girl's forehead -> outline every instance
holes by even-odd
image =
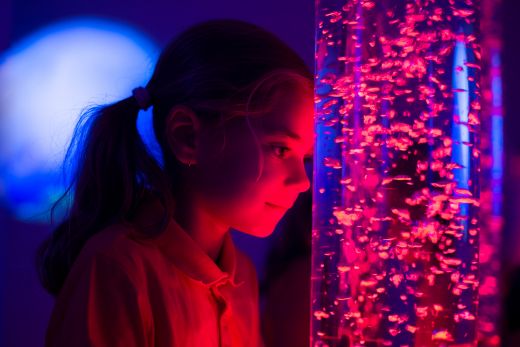
[[[312,145],[314,138],[314,99],[312,93],[292,90],[289,90],[284,93],[277,93],[276,97],[270,99],[269,103],[255,112],[251,113],[247,112],[237,117],[231,117],[231,122],[244,127],[251,125],[259,133],[265,135],[284,136],[288,139],[300,142],[304,146],[308,147]],[[239,126],[236,131],[243,133],[244,129]]]
[[[287,107],[274,108],[269,112],[259,117],[253,117],[256,127],[265,135],[284,136],[291,140],[299,142],[304,146],[308,147],[312,146],[314,139],[314,113],[313,100],[311,99],[306,101],[301,99],[299,103],[293,103],[286,105]]]
[[[268,96],[264,95],[256,96],[251,100],[246,102],[245,104],[239,103],[236,110],[231,111],[228,118],[233,118],[237,116],[249,116],[252,118],[260,118],[278,121],[292,121],[296,118],[298,118],[297,114],[303,114],[308,115],[314,113],[314,93],[300,86],[293,88],[279,88]]]
[[[262,119],[262,124],[266,130],[283,130],[289,133],[295,133],[306,132],[313,128],[313,124],[314,108],[313,99],[311,96],[304,94],[295,95],[285,98],[279,98],[274,104],[272,109],[260,118]]]

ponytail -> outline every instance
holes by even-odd
[[[67,190],[52,206],[51,217],[57,205],[71,193],[75,197],[64,221],[59,224],[50,237],[41,244],[36,255],[36,263],[40,281],[45,289],[53,295],[58,295],[74,261],[87,240],[107,225],[118,222],[127,223],[146,189],[159,194],[163,203],[168,204],[169,196],[165,193],[170,192],[169,181],[155,159],[150,155],[137,130],[136,122],[140,107],[135,98],[130,97],[113,104],[92,108],[83,113],[75,129],[72,141],[67,151],[64,169],[70,167],[75,162],[74,174]],[[165,214],[162,227],[168,218]]]

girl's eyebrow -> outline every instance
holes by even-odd
[[[291,130],[284,126],[278,126],[276,127],[267,127],[267,131],[269,132],[269,135],[284,135],[292,138],[295,140],[300,141],[301,137],[297,134]]]
[[[269,133],[269,135],[274,135],[274,136],[278,135],[287,136],[294,139],[295,140],[300,141],[301,137],[297,134],[291,130],[284,126],[271,126],[266,128]],[[305,156],[310,157],[314,156],[314,146],[313,146],[310,151],[305,154]]]

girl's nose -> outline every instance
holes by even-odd
[[[294,164],[294,168],[291,173],[287,181],[287,185],[296,185],[299,192],[304,192],[310,188],[311,184],[305,168],[304,163],[300,161]]]

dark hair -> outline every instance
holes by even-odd
[[[36,255],[36,263],[40,280],[44,288],[53,295],[57,295],[63,285],[73,263],[87,240],[105,227],[113,223],[131,223],[131,217],[146,192],[151,192],[159,197],[165,208],[163,222],[157,232],[163,231],[167,221],[171,216],[170,210],[183,166],[168,149],[165,128],[166,119],[173,106],[180,104],[190,107],[203,122],[217,123],[232,115],[249,114],[254,111],[251,105],[258,105],[260,114],[268,94],[277,86],[286,86],[285,82],[290,81],[295,85],[305,84],[312,86],[313,74],[298,55],[287,45],[271,33],[255,25],[240,20],[208,20],[184,31],[162,51],[152,76],[146,86],[153,108],[153,126],[155,137],[162,151],[163,164],[158,163],[148,151],[138,132],[136,124],[139,108],[135,98],[130,97],[109,105],[93,107],[82,114],[74,132],[73,139],[67,151],[65,163],[69,163],[72,157],[76,161],[70,186],[52,207],[51,216],[56,207],[68,197],[68,209],[64,219],[41,245]]]

